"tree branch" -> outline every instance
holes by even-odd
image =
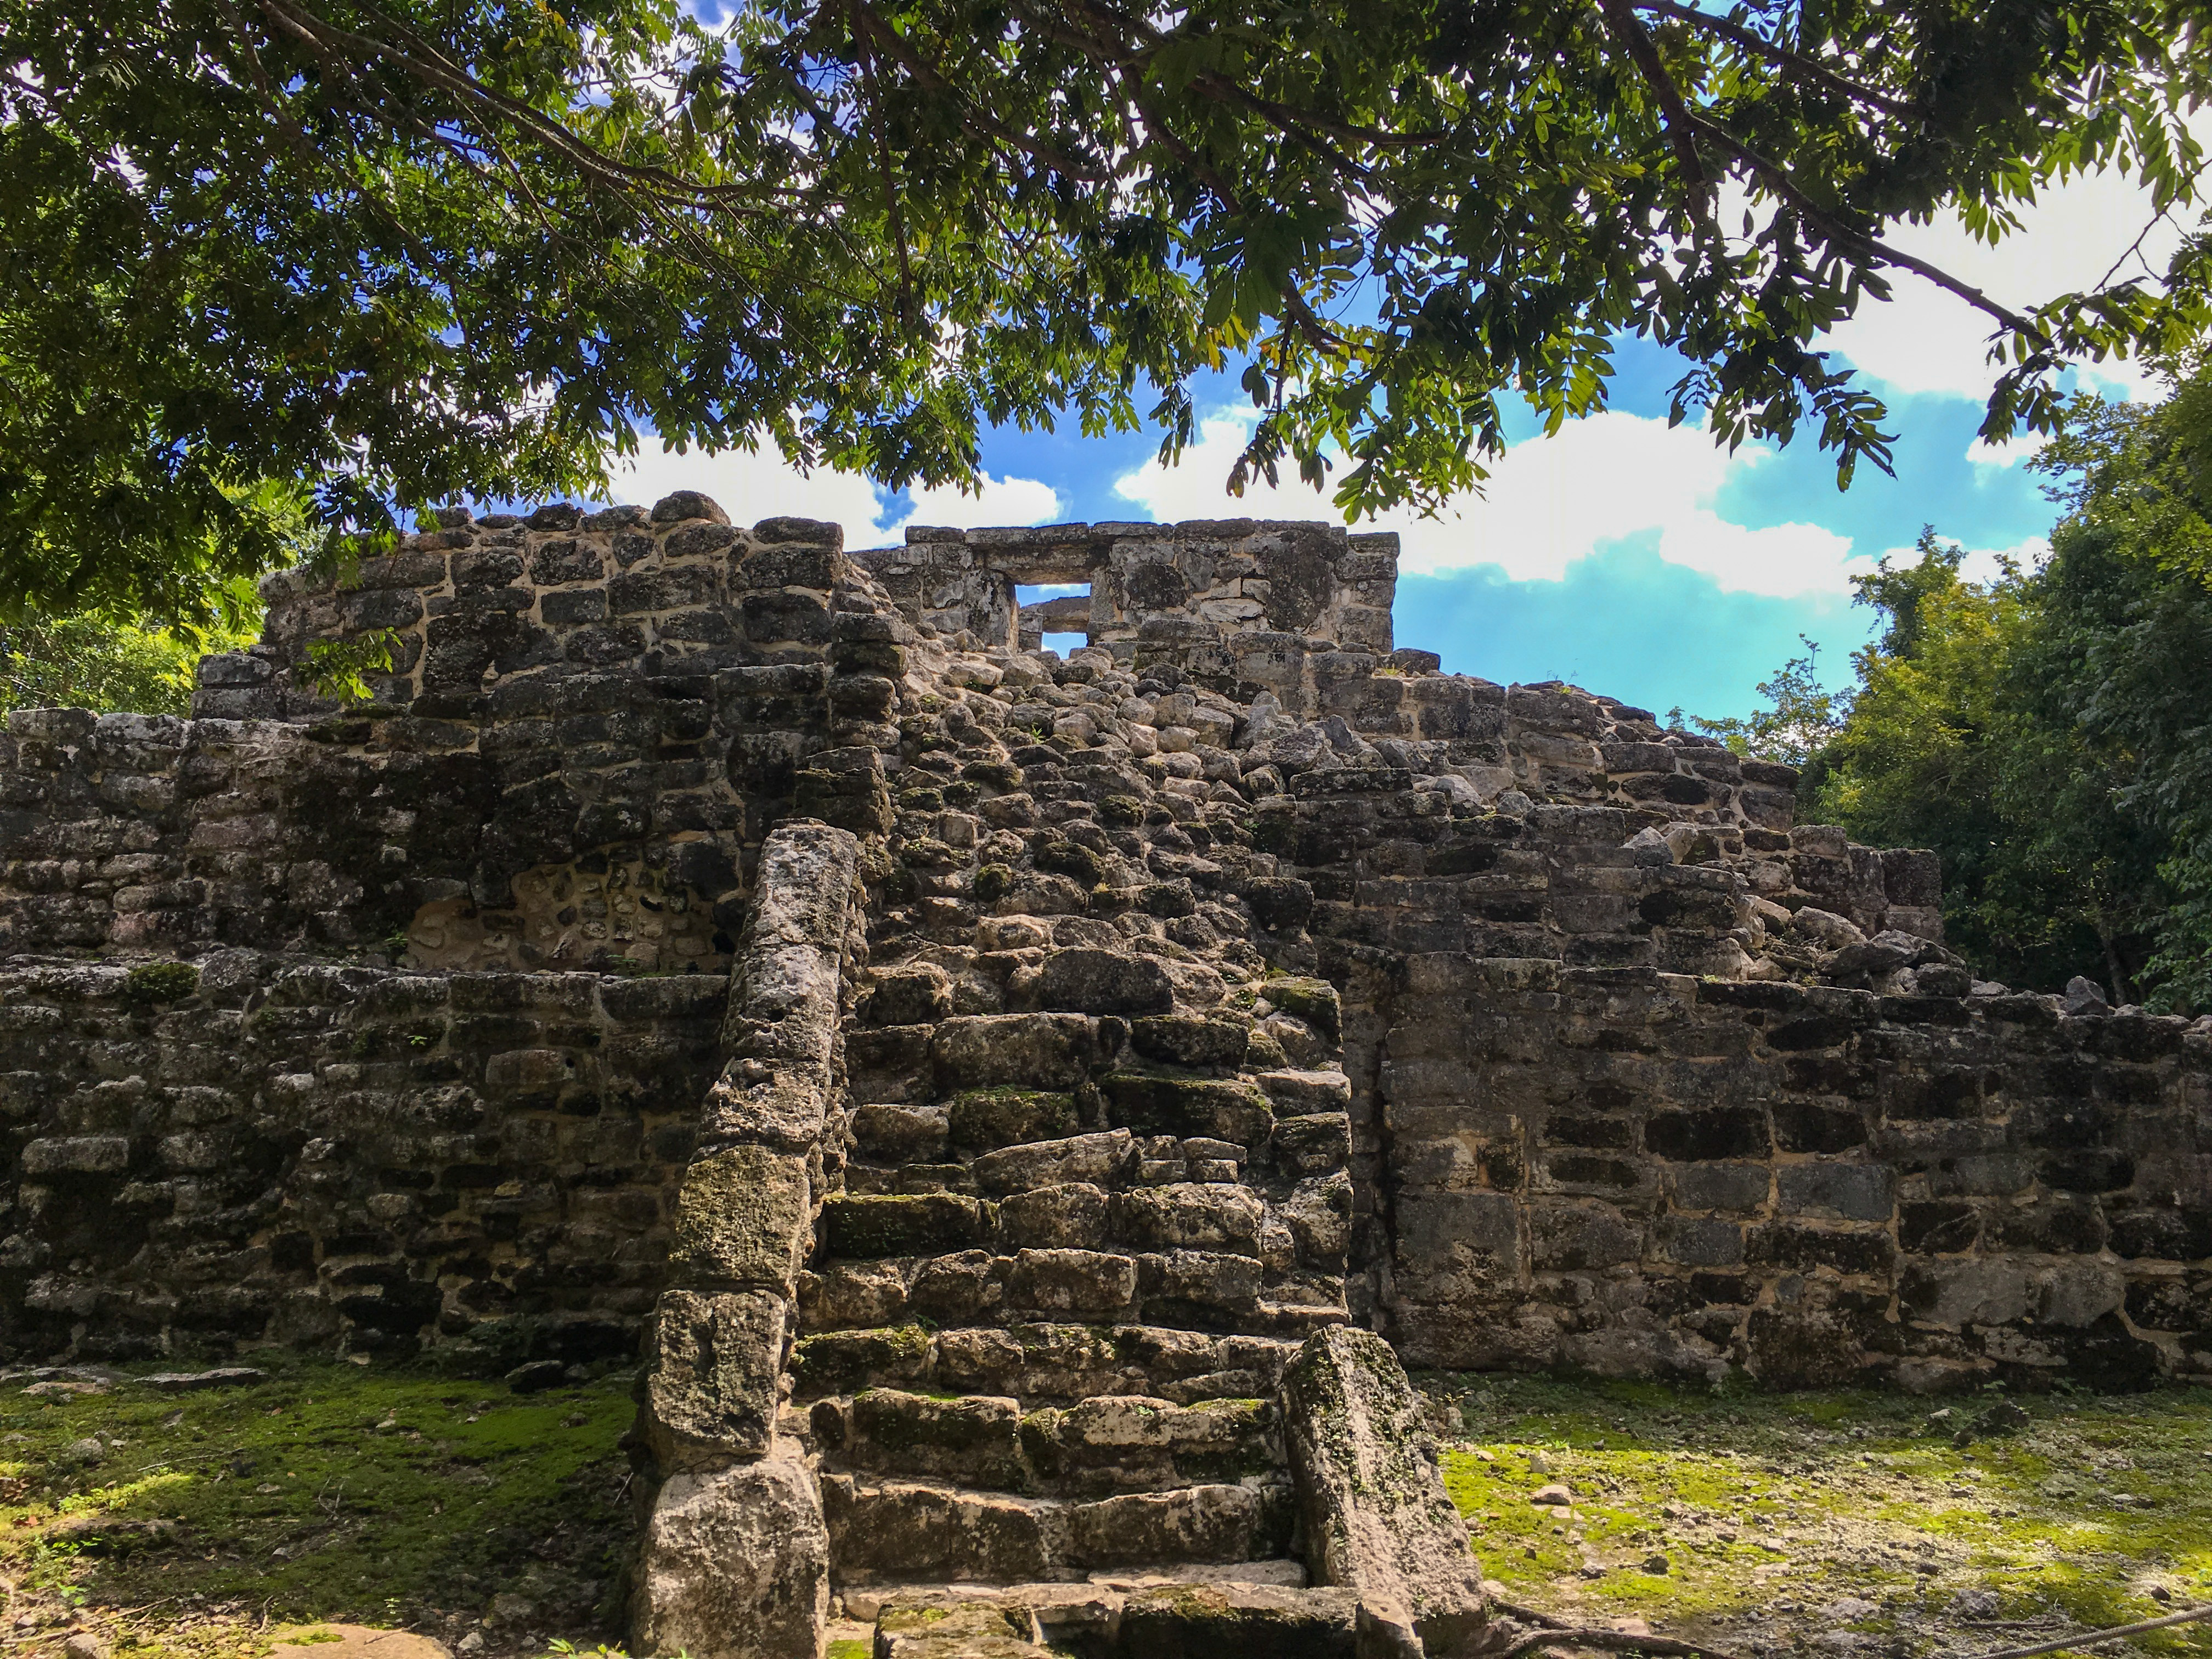
[[[1871,106],[1899,118],[1913,121],[1921,118],[1911,106],[1875,89],[1838,74],[1816,61],[1770,40],[1719,15],[1698,9],[1678,0],[1628,0],[1633,9],[1660,13],[1724,40],[1780,64],[1833,92]]]
[[[1631,58],[1660,106],[1664,130],[1676,156],[1679,169],[1698,198],[1692,204],[1692,211],[1700,220],[1710,217],[1714,185],[1697,150],[1694,135],[1697,129],[1680,92],[1668,72],[1650,38],[1634,13],[1631,0],[1600,0],[1600,9],[1609,29]]]
[[[1692,123],[1698,134],[1736,158],[1761,178],[1808,223],[1819,228],[1830,241],[1847,245],[1874,261],[1914,271],[1976,307],[2043,349],[2051,345],[2050,336],[2040,325],[1937,266],[1894,247],[1844,222],[1802,192],[1785,167],[1743,144],[1717,125],[1692,117]]]

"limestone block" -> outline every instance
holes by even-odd
[[[945,1108],[890,1103],[863,1105],[854,1109],[851,1126],[857,1148],[864,1156],[890,1163],[933,1163],[942,1161],[947,1142],[948,1116]]]
[[[1289,1116],[1346,1111],[1351,1104],[1352,1091],[1349,1079],[1339,1071],[1284,1069],[1259,1073],[1257,1080],[1276,1110]]]
[[[983,1235],[983,1220],[976,1200],[958,1194],[935,1193],[915,1194],[843,1194],[832,1197],[823,1206],[821,1228],[830,1252],[839,1256],[875,1258],[930,1254],[940,1250],[957,1250],[976,1243]]]
[[[1352,1659],[1356,1651],[1358,1600],[1348,1591],[1232,1581],[1158,1586],[1131,1593],[1121,1606],[1120,1651],[1155,1659]]]
[[[1231,1183],[1180,1182],[1120,1193],[1115,1199],[1115,1232],[1122,1241],[1141,1248],[1226,1250],[1243,1254],[1255,1253],[1262,1210],[1261,1200],[1249,1188]]]
[[[696,1158],[686,1171],[678,1196],[673,1267],[677,1278],[696,1284],[750,1285],[775,1288],[787,1298],[795,1294],[796,1277],[811,1249],[812,1238],[811,1191],[805,1159],[795,1155],[745,1145]]]
[[[707,1454],[728,1457],[764,1455],[769,1449],[779,1401],[777,1381],[782,1366],[788,1310],[780,1296],[761,1291],[709,1295],[673,1289],[662,1294],[656,1314],[653,1357],[647,1376],[642,1420],[656,1460],[665,1471]]]
[[[1283,1379],[1284,1431],[1302,1510],[1308,1565],[1316,1582],[1348,1588],[1378,1612],[1407,1613],[1429,1652],[1444,1656],[1474,1636],[1486,1618],[1480,1571],[1468,1544],[1465,1525],[1444,1488],[1433,1447],[1421,1427],[1421,1403],[1389,1345],[1373,1334],[1340,1326],[1310,1337]]]
[[[1078,1127],[1074,1096],[1066,1091],[1022,1088],[1006,1085],[963,1092],[951,1102],[947,1115],[951,1142],[963,1147],[994,1148],[1031,1144],[1064,1136]]]
[[[1158,1062],[1200,1070],[1234,1071],[1244,1062],[1252,1030],[1249,1019],[1239,1017],[1170,1015],[1140,1018],[1132,1021],[1132,1041],[1139,1054]]]
[[[1139,1285],[1146,1302],[1148,1316],[1167,1322],[1194,1312],[1208,1319],[1251,1317],[1257,1309],[1262,1277],[1261,1264],[1255,1255],[1185,1249],[1145,1255],[1138,1259]]]
[[[1266,1145],[1273,1115],[1264,1097],[1249,1084],[1228,1079],[1200,1079],[1133,1073],[1114,1073],[1102,1079],[1110,1122],[1137,1133],[1207,1137],[1249,1147]]]
[[[1108,1187],[1127,1176],[1136,1155],[1133,1139],[1127,1130],[1116,1130],[1006,1146],[977,1158],[971,1167],[978,1184],[986,1194],[1003,1195],[1065,1182],[1082,1182]]]
[[[1126,1494],[1073,1506],[1068,1513],[1068,1557],[1076,1565],[1106,1567],[1194,1561],[1241,1561],[1277,1555],[1288,1545],[1292,1508],[1279,1490],[1242,1485],[1205,1485],[1164,1492]]]
[[[1018,1252],[1006,1278],[1006,1296],[1016,1305],[1040,1312],[1083,1317],[1106,1317],[1126,1310],[1139,1288],[1137,1263],[1127,1256],[1075,1249],[1024,1249]]]
[[[940,1598],[915,1596],[910,1593],[883,1606],[878,1616],[872,1651],[877,1659],[1049,1659],[1049,1650],[1042,1645],[1036,1616],[1026,1607],[978,1599],[939,1606]]]
[[[940,1082],[952,1089],[1018,1085],[1037,1089],[1069,1089],[1084,1080],[1096,1045],[1091,1022],[1078,1013],[969,1016],[946,1020],[938,1030],[931,1044],[932,1059]]]
[[[864,1482],[850,1477],[831,1476],[823,1481],[823,1514],[840,1571],[892,1571],[902,1575],[1015,1582],[1041,1577],[1050,1565],[1043,1507],[1027,1500],[896,1481]],[[815,1650],[793,1647],[789,1654],[802,1655]]]
[[[839,1015],[839,962],[836,950],[811,942],[794,944],[770,940],[746,945],[732,998],[724,1037],[733,1054],[763,1060],[819,1063],[828,1058],[834,1046]]]
[[[1271,1146],[1275,1163],[1285,1171],[1301,1176],[1322,1175],[1346,1167],[1351,1153],[1350,1118],[1346,1112],[1337,1111],[1278,1118]]]
[[[66,1173],[111,1174],[122,1172],[129,1164],[130,1139],[118,1135],[93,1135],[38,1139],[25,1144],[21,1154],[21,1170],[26,1176],[47,1176]]]
[[[1058,951],[1046,961],[1037,984],[1038,1002],[1048,1009],[1091,1014],[1154,1015],[1166,1012],[1174,1004],[1174,987],[1164,969],[1154,958],[1107,951],[1079,948]]]
[[[769,1065],[753,1059],[733,1060],[708,1092],[700,1121],[700,1139],[709,1144],[736,1140],[796,1154],[805,1154],[820,1143],[830,1100],[829,1066]]]
[[[1018,1403],[1012,1397],[972,1397],[946,1400],[880,1387],[866,1389],[852,1401],[850,1409],[854,1443],[848,1455],[874,1471],[953,1479],[966,1486],[1005,1488],[1022,1482]]]
[[[819,1491],[811,1473],[796,1460],[779,1458],[720,1470],[676,1474],[660,1488],[642,1540],[633,1609],[633,1643],[640,1655],[690,1654],[693,1659],[791,1659],[819,1652],[828,1615],[830,1544]]]
[[[1070,1182],[1037,1188],[1007,1198],[1000,1207],[1000,1236],[1005,1248],[1079,1248],[1106,1237],[1109,1218],[1108,1194],[1090,1183]]]

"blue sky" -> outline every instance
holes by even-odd
[[[1546,438],[1525,420],[1480,499],[1455,500],[1442,520],[1389,519],[1405,542],[1395,616],[1398,642],[1438,651],[1447,668],[1506,681],[1561,678],[1653,708],[1714,716],[1748,712],[1758,682],[1813,639],[1830,684],[1842,681],[1874,618],[1852,603],[1849,577],[1911,547],[1924,523],[1973,551],[1968,570],[1991,570],[1999,554],[2033,562],[2044,550],[2055,511],[2023,465],[2029,445],[1993,453],[1974,442],[1990,380],[1978,314],[1918,279],[1902,276],[1894,302],[1872,303],[1827,341],[1890,404],[1895,476],[1863,465],[1849,492],[1837,490],[1832,460],[1807,435],[1784,450],[1749,446],[1730,457],[1699,430],[1664,427],[1665,394],[1680,364],[1644,342],[1621,343],[1610,411]],[[890,495],[857,477],[820,472],[801,478],[772,456],[647,456],[617,494],[644,501],[678,486],[707,489],[740,522],[789,512],[841,520],[854,547],[896,540],[908,522],[975,525],[1236,516],[1334,518],[1326,501],[1298,487],[1233,499],[1223,487],[1249,421],[1232,380],[1199,390],[1202,437],[1172,472],[1158,467],[1152,433],[1102,438],[1000,430],[985,441],[982,495]],[[2025,232],[1991,249],[1951,226],[1905,227],[1893,239],[2017,306],[2094,282],[2149,217],[2137,192],[2121,180],[2081,180],[2033,209]],[[2154,392],[2131,365],[2107,365],[2082,380],[2112,398]]]

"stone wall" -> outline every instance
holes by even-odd
[[[1024,644],[1016,586],[1089,584],[1088,604],[1059,603],[1053,630],[1080,633],[1126,664],[1198,638],[1238,640],[1261,651],[1304,647],[1389,651],[1398,549],[1395,534],[1350,534],[1334,526],[1245,520],[1073,525],[1006,530],[908,529],[905,545],[858,555],[914,625],[969,648],[1014,649]]]
[[[199,951],[224,945],[391,956],[416,969],[725,970],[742,915],[745,874],[768,824],[789,806],[805,757],[834,740],[882,738],[894,693],[889,607],[851,592],[836,526],[775,519],[742,532],[702,496],[677,495],[655,508],[454,520],[333,582],[293,574],[270,580],[268,629],[254,650],[204,661],[191,720],[56,710],[18,712],[0,739],[0,951]],[[374,700],[349,708],[313,690],[312,649],[382,630],[394,671],[368,674]]]
[[[1344,988],[1369,1310],[1413,1364],[1452,1367],[1577,1368],[1618,1375],[1747,1373],[1778,1386],[1889,1382],[1923,1390],[2075,1376],[2112,1386],[2212,1374],[2212,1024],[2080,1006],[1978,982],[1932,939],[1934,872],[1926,854],[1872,854],[1821,825],[1785,832],[1644,828],[1619,809],[1539,805],[1522,816],[1449,817],[1399,778],[1348,771],[1296,779],[1293,797],[1261,803],[1255,840],[1286,854],[1313,891],[1312,958]]]
[[[666,1268],[677,1180],[691,1150],[698,1102],[716,1072],[726,982],[720,975],[629,980],[581,974],[411,975],[225,950],[195,963],[0,965],[0,1117],[9,1144],[0,1198],[0,1339],[9,1354],[121,1359],[277,1342],[409,1354],[425,1344],[476,1344],[496,1370],[532,1357],[580,1361],[632,1357]]]
[[[635,1322],[652,1289],[684,1140],[722,1062],[708,1015],[648,1012],[726,981],[773,826],[806,815],[860,836],[871,930],[902,939],[1000,939],[1056,950],[1124,915],[1150,915],[1165,943],[1337,985],[1352,1098],[1351,1314],[1437,1361],[1896,1377],[1923,1387],[2074,1365],[2200,1376],[2210,1339],[2205,1029],[2003,994],[1942,949],[1939,871],[1925,852],[1869,849],[1791,819],[1793,776],[1570,685],[1496,686],[1390,646],[1391,538],[1256,522],[913,532],[903,547],[847,556],[833,526],[781,519],[740,529],[702,496],[678,494],[653,508],[446,521],[339,580],[280,579],[262,644],[204,664],[194,720],[19,710],[0,737],[0,963],[17,1165],[0,1309],[18,1351],[256,1339],[434,1344],[505,1314]],[[1012,649],[1014,583],[1089,580],[1089,648],[1065,660]],[[380,631],[394,648],[367,705],[344,708],[313,690],[314,649]],[[575,1226],[624,1266],[577,1300],[545,1269]],[[874,1019],[859,1018],[859,1107],[904,1100]],[[523,1239],[493,1273],[437,1227],[477,1228],[478,1210]],[[1001,1014],[1006,988],[953,964],[951,1014]],[[70,1215],[127,1193],[129,1225],[93,1250]],[[178,961],[205,987],[164,1004],[128,970]],[[602,1133],[649,1150],[602,1158]]]

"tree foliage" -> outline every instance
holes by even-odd
[[[1952,938],[1984,971],[2009,982],[2055,990],[2077,973],[2103,983],[2115,1000],[2182,1010],[2212,1010],[2212,584],[2197,538],[2212,499],[2212,377],[2197,374],[2155,409],[2076,400],[2062,432],[2037,465],[2059,482],[2051,492],[2067,507],[2040,570],[2004,569],[1987,583],[1961,579],[1962,550],[1923,532],[1915,560],[1857,579],[1860,599],[1881,612],[1881,634],[1855,657],[1856,685],[1832,696],[1836,727],[1802,763],[1800,812],[1877,844],[1932,847],[1943,856],[1946,917]],[[1764,688],[1771,707],[1743,724],[1747,750],[1791,760],[1779,690],[1804,704],[1805,689],[1786,672]]]
[[[0,605],[191,611],[204,582],[286,557],[259,481],[307,480],[328,526],[378,526],[392,505],[594,489],[642,422],[678,446],[774,443],[801,463],[856,467],[890,483],[973,479],[982,423],[1130,428],[1155,416],[1171,459],[1194,434],[1193,376],[1239,362],[1260,416],[1232,483],[1344,464],[1335,497],[1357,514],[1471,484],[1503,446],[1500,397],[1522,395],[1553,425],[1604,405],[1615,339],[1640,333],[1690,359],[1673,404],[1731,444],[1812,428],[1840,470],[1887,461],[1882,406],[1814,348],[1820,332],[1902,280],[1936,280],[1982,310],[2005,364],[1985,431],[2052,422],[2054,374],[2071,357],[2177,346],[2204,323],[2207,257],[2193,239],[2160,282],[2135,273],[2016,310],[1897,248],[1890,228],[1948,210],[1996,240],[2037,193],[2081,170],[2112,165],[2149,182],[2158,212],[2191,207],[2202,156],[2185,119],[2205,93],[2208,55],[2191,7],[2163,0],[1746,0],[1724,10],[1664,0],[1209,0],[1147,9],[1114,0],[752,0],[714,28],[663,0],[0,0],[0,362],[15,395],[0,411]]]
[[[202,655],[249,646],[258,632],[258,607],[250,588],[228,595],[234,619],[204,629],[144,627],[88,612],[0,624],[0,714],[18,708],[78,708],[94,711],[185,715],[189,710],[196,667]]]

